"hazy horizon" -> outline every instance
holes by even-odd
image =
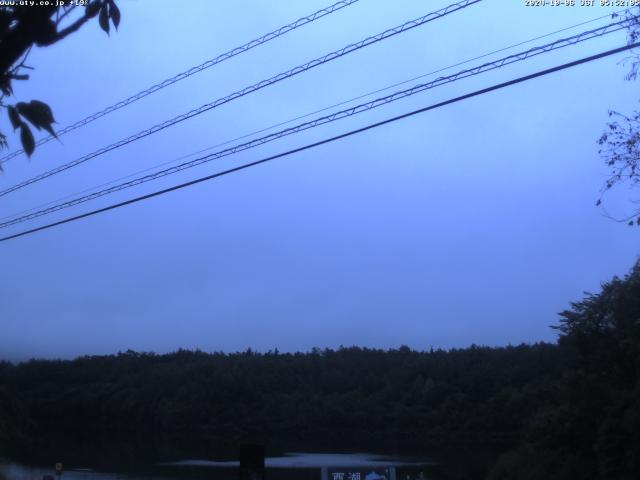
[[[637,107],[637,84],[627,81],[623,53],[454,104],[206,183],[1,244],[0,255],[0,359],[64,358],[131,350],[165,352],[183,348],[210,351],[299,351],[343,345],[383,348],[403,346],[418,349],[553,342],[559,313],[615,275],[624,277],[638,257],[638,230],[612,221],[595,204],[608,172],[597,146],[611,109],[629,113]],[[237,100],[2,198],[0,216],[10,215],[317,110],[515,44],[572,26],[577,27],[430,76],[445,75],[608,23],[608,19],[577,25],[612,12],[611,8],[527,8],[520,2],[482,2]],[[108,36],[93,22],[54,46],[32,50],[30,80],[13,84],[17,100],[39,99],[50,104],[60,128],[232,48],[330,4],[326,0],[302,2],[165,2],[150,15],[148,2],[121,2],[122,24]],[[5,188],[172,117],[349,44],[450,4],[446,1],[428,2],[364,0],[189,78],[39,148],[30,160],[21,156],[4,165],[0,188]],[[418,94],[361,115],[314,129],[47,217],[56,220],[274,154],[526,74],[626,44],[626,32],[622,31]],[[634,192],[621,189],[605,200],[606,211],[621,216]],[[0,123],[14,151],[18,141],[4,114]],[[4,230],[8,234],[45,222],[41,220]]]

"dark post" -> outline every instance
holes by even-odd
[[[251,445],[241,445],[240,450],[240,480],[264,480],[265,449],[263,445],[249,444]]]

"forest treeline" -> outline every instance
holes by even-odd
[[[107,356],[90,356],[69,360],[33,360],[17,364],[0,362],[0,446],[8,456],[34,455],[34,451],[53,452],[52,448],[39,447],[54,439],[60,450],[71,444],[103,451],[137,438],[164,456],[202,455],[250,441],[300,450],[315,448],[374,449],[404,453],[419,453],[449,462],[451,478],[529,479],[640,479],[640,263],[624,278],[615,278],[559,315],[558,342],[496,348],[473,346],[463,349],[416,351],[406,347],[386,351],[366,348],[315,349],[308,353],[244,352],[231,354],[181,350],[163,355],[130,351]],[[167,449],[167,438],[185,440],[168,442],[174,447]]]

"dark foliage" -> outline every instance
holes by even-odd
[[[30,76],[23,71],[31,69],[25,62],[32,48],[49,46],[54,44],[80,29],[90,19],[99,14],[99,25],[108,35],[110,28],[110,21],[117,29],[121,17],[119,9],[114,0],[93,0],[82,7],[72,2],[59,6],[53,1],[46,5],[21,5],[19,1],[14,5],[0,6],[0,107],[5,107],[14,130],[19,129],[20,139],[24,150],[29,156],[34,152],[36,144],[30,125],[39,130],[44,129],[51,135],[56,136],[52,125],[55,121],[50,106],[40,101],[20,102],[14,105],[6,104],[5,99],[13,95],[12,82],[16,80],[27,80]],[[0,132],[0,149],[8,147],[7,136]],[[83,9],[82,14],[72,21],[66,21],[74,15],[76,9]]]
[[[310,353],[246,352],[229,354],[182,350],[166,355],[128,351],[117,355],[84,357],[69,361],[34,360],[16,365],[0,363],[0,438],[9,454],[52,452],[95,460],[90,451],[107,451],[106,445],[118,445],[117,458],[142,458],[131,439],[143,439],[150,460],[198,455],[204,457],[247,441],[300,448],[373,449],[436,456],[448,465],[449,478],[530,479],[640,479],[640,263],[627,277],[604,284],[600,293],[588,296],[561,314],[559,344],[539,344],[500,348],[477,347],[419,352],[407,347],[386,351],[363,348],[315,349]],[[53,438],[59,451],[46,447]]]
[[[601,191],[601,195],[596,204],[600,206],[606,193],[615,186],[625,184],[636,188],[640,181],[640,111],[635,111],[630,114],[624,114],[613,110],[608,113],[611,120],[607,123],[606,130],[597,141],[600,146],[599,153],[605,161],[610,170],[610,174]],[[627,11],[626,16],[629,23],[628,32],[628,44],[636,44],[640,39],[640,8],[632,13]],[[626,77],[627,80],[637,80],[640,66],[640,54],[636,52],[625,61],[630,64],[630,70]],[[635,208],[630,214],[624,217],[614,219],[621,222],[625,222],[629,225],[640,225],[640,209]],[[613,17],[619,16],[615,13]]]
[[[573,303],[571,309],[561,314],[559,347],[570,361],[560,378],[549,385],[550,401],[527,420],[526,436],[519,448],[504,455],[493,472],[492,479],[556,479],[577,478],[585,480],[640,479],[640,264],[638,262],[625,279],[614,278],[611,282],[604,284],[600,293],[587,295],[583,301]]]
[[[561,374],[561,352],[551,344],[502,348],[475,347],[448,351],[416,352],[407,347],[386,351],[358,348],[315,350],[307,354],[255,353],[249,351],[233,354],[180,351],[165,356],[130,351],[116,355],[85,357],[70,361],[31,361],[17,365],[5,364],[0,374],[0,382],[28,412],[32,424],[24,439],[92,437],[96,439],[141,437],[201,438],[218,448],[256,439],[270,444],[346,448],[376,448],[386,450],[433,453],[452,449],[501,451],[515,446],[521,437],[522,421],[545,397],[545,386]],[[33,452],[33,441],[24,442],[25,450]]]

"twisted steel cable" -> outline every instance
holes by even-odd
[[[395,92],[389,95],[317,118],[280,131],[203,156],[190,161],[143,176],[96,192],[0,223],[0,228],[4,228],[27,221],[90,201],[94,199],[154,180],[227,156],[297,133],[361,113],[436,87],[493,70],[546,53],[619,31],[628,27],[630,18],[601,27],[587,31],[515,54],[446,76],[439,77],[429,82],[416,85],[408,89]]]
[[[0,243],[92,216],[149,199],[158,196],[230,174],[313,148],[355,135],[385,125],[429,111],[514,85],[570,68],[638,47],[640,42],[637,42],[606,51],[520,77],[437,103],[371,124],[328,138],[245,164],[180,184],[81,214],[0,238]]]
[[[67,199],[111,185],[164,166],[176,163],[180,161],[235,142],[291,123],[350,103],[415,81],[483,58],[529,43],[607,18],[613,18],[632,9],[628,8],[617,11],[614,16],[607,14],[592,19],[541,35],[464,60],[415,77],[392,84],[310,112],[289,119],[216,144],[199,150],[126,175],[64,196],[20,211],[14,214],[0,217],[0,222],[47,207]]]
[[[289,24],[215,57],[150,87],[72,124],[56,132],[58,137],[84,126],[100,118],[184,79],[240,54],[279,37],[309,23],[355,3],[360,0],[342,0],[330,6],[303,17]],[[25,152],[23,149],[19,149],[0,158],[0,166]],[[35,145],[39,146],[48,142],[56,137],[48,136],[38,141]]]
[[[133,135],[48,171],[19,183],[0,192],[0,197],[84,163],[89,160],[138,140],[234,100],[311,69],[373,44],[445,16],[482,1],[483,0],[463,0],[441,9],[405,23],[396,27],[366,38],[356,43],[348,45],[339,50],[330,53],[299,66],[252,85],[209,103],[144,130]]]

